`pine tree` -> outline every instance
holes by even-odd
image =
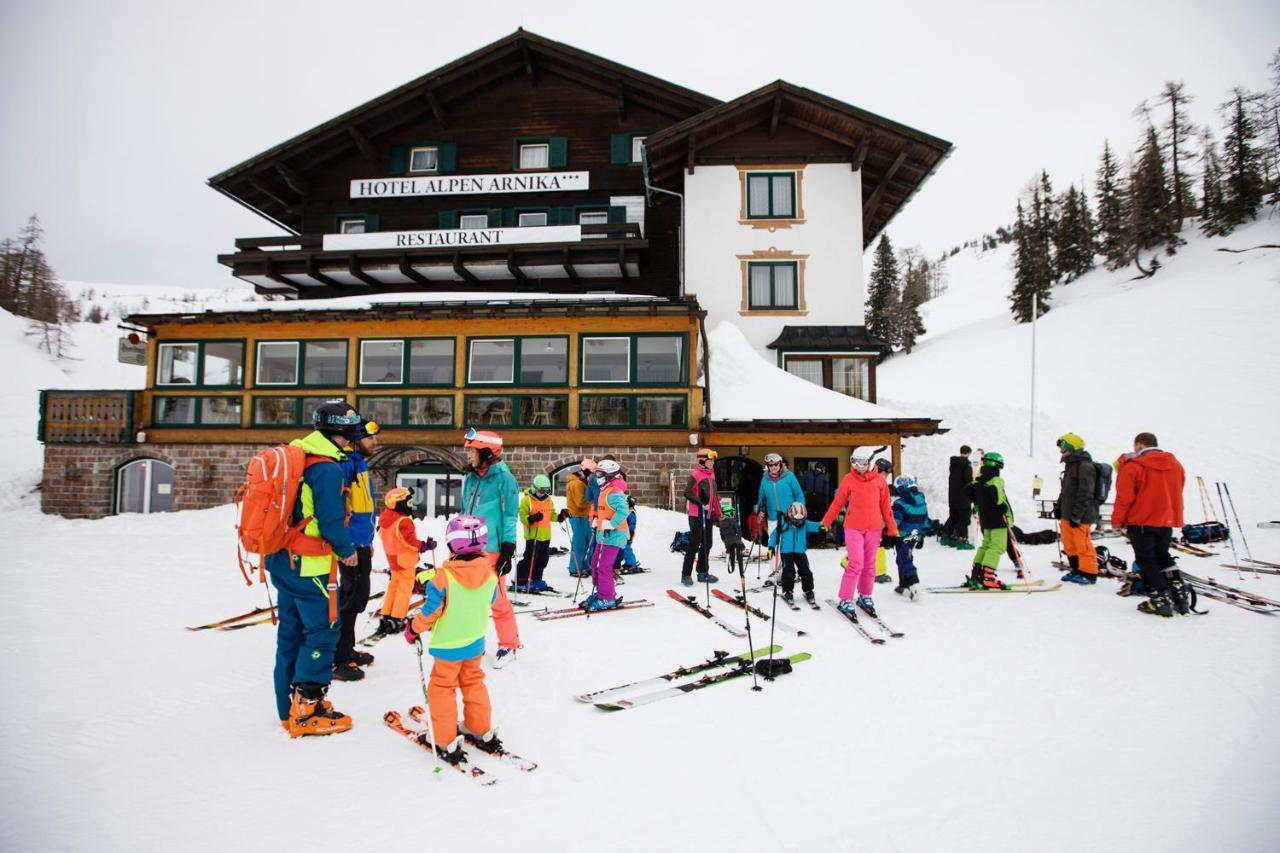
[[[1172,194],[1172,213],[1175,231],[1181,230],[1183,220],[1194,207],[1194,195],[1191,189],[1189,176],[1183,167],[1193,156],[1188,147],[1194,131],[1186,112],[1186,106],[1194,99],[1185,92],[1185,84],[1181,81],[1175,82],[1167,81],[1161,95],[1167,115],[1163,128],[1168,144],[1168,161],[1170,172],[1170,187]]]
[[[1014,229],[1015,255],[1015,282],[1010,298],[1011,310],[1017,322],[1024,323],[1032,319],[1033,294],[1036,298],[1036,316],[1042,315],[1049,310],[1051,282],[1044,261],[1044,253],[1039,240],[1032,232],[1028,218],[1019,200],[1017,207]]]
[[[1280,49],[1276,50],[1268,66],[1271,77],[1271,88],[1262,102],[1263,116],[1259,126],[1266,129],[1265,136],[1267,140],[1264,161],[1264,172],[1268,185],[1269,203],[1280,203]]]
[[[926,332],[919,310],[920,306],[928,298],[929,263],[915,250],[904,254],[903,264],[904,270],[902,288],[897,300],[894,313],[894,323],[897,340],[905,353],[910,353],[917,339]]]
[[[1059,227],[1060,211],[1054,196],[1047,170],[1042,170],[1034,199],[1038,204],[1033,205],[1036,221],[1037,238],[1043,242],[1044,260],[1050,281],[1056,281],[1060,275],[1053,247],[1054,239]]]
[[[1135,261],[1142,270],[1137,254],[1140,250],[1153,250],[1163,246],[1170,255],[1181,242],[1175,231],[1171,195],[1162,151],[1155,129],[1149,126],[1140,156],[1129,183],[1128,228]]]
[[[1055,252],[1058,270],[1066,282],[1077,279],[1094,267],[1095,242],[1094,227],[1088,205],[1087,196],[1070,185],[1061,202],[1061,218],[1054,238]]]
[[[64,289],[47,261],[42,249],[43,229],[37,216],[32,215],[15,240],[5,240],[0,247],[4,257],[0,264],[0,307],[17,315],[57,325],[68,312],[65,306],[67,299]]]
[[[888,235],[884,234],[877,245],[869,281],[865,323],[867,330],[870,334],[883,340],[892,347],[897,343],[891,310],[899,284],[900,277],[897,260]]]
[[[1097,198],[1097,232],[1098,252],[1104,256],[1107,269],[1118,269],[1129,262],[1128,236],[1125,225],[1124,190],[1121,184],[1120,167],[1106,142],[1095,181],[1095,190]]]
[[[1202,130],[1201,187],[1202,197],[1199,211],[1201,232],[1209,236],[1219,236],[1225,233],[1223,219],[1224,194],[1221,161],[1210,128],[1206,126]]]
[[[1238,87],[1233,90],[1233,97],[1219,106],[1228,124],[1223,146],[1224,156],[1224,195],[1222,211],[1222,222],[1227,234],[1240,224],[1254,218],[1263,198],[1263,179],[1261,171],[1261,158],[1257,146],[1258,129],[1253,112],[1261,98]]]

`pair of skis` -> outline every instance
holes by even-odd
[[[595,616],[624,610],[628,610],[654,606],[652,602],[642,599],[624,600],[616,607],[605,610],[587,610],[580,607],[575,607],[543,611],[534,613],[534,618],[540,621],[555,621],[563,619],[587,616]]]
[[[657,676],[612,687],[575,695],[575,699],[581,702],[594,704],[603,701],[620,697],[625,694],[634,694],[651,687],[658,687],[680,679],[729,666],[734,666],[781,651],[782,646],[774,645],[743,654],[733,655],[723,651],[714,651],[712,657],[699,664],[678,667],[674,670]]]
[[[430,743],[428,730],[408,727],[398,711],[390,710],[384,716],[384,723],[392,730],[429,752],[434,752],[434,745]],[[454,765],[444,761],[444,766],[451,767],[481,786],[490,786],[496,783],[498,779],[470,762],[471,753],[464,753],[463,759]],[[536,763],[501,748],[497,751],[476,750],[491,756],[496,760],[515,767],[523,772],[531,772],[538,767]],[[414,706],[409,711],[410,718],[416,722],[425,722],[427,711],[420,706]],[[474,746],[475,740],[464,734],[464,739]],[[438,766],[435,772],[440,772]]]
[[[271,621],[276,608],[272,606],[259,608],[234,616],[197,626],[186,626],[187,631],[198,631],[215,629],[226,630],[235,630]],[[382,597],[385,593],[379,592],[370,596],[369,601]],[[254,621],[243,621],[252,619]],[[260,616],[261,618],[253,619]]]
[[[875,645],[884,645],[886,641],[885,637],[875,635],[866,628],[859,617],[859,610],[865,618],[875,624],[891,638],[902,638],[906,635],[891,628],[876,614],[871,613],[855,605],[856,610],[846,612],[839,607],[839,602],[833,599],[826,599],[826,603],[849,622],[858,633]]]
[[[1231,604],[1254,612],[1265,613],[1280,612],[1280,601],[1265,597],[1252,592],[1223,584],[1211,578],[1201,578],[1181,571],[1182,580],[1193,587],[1198,595]]]
[[[747,637],[746,631],[730,625],[719,618],[706,607],[697,603],[696,596],[690,595],[684,595],[672,589],[665,590],[669,597],[717,625],[736,637]]]
[[[1037,579],[1024,583],[1018,580],[1004,588],[995,589],[979,588],[973,588],[965,584],[943,587],[926,587],[927,591],[933,594],[1000,594],[1023,593],[1049,592],[1061,589],[1063,584],[1058,582],[1048,586],[1044,579]]]
[[[651,679],[576,697],[580,700],[592,702],[599,709],[610,712],[627,710],[689,693],[752,675],[756,661],[762,659],[781,647],[774,646],[738,656],[728,656],[693,667],[680,669]],[[649,693],[621,696],[617,694],[665,680],[670,681],[695,673],[704,673],[693,681],[675,685]],[[784,659],[793,665],[812,658],[808,652],[800,652]]]
[[[758,608],[751,605],[740,596],[731,596],[717,588],[712,590],[712,595],[727,603],[745,611],[765,622],[773,622],[776,628],[792,633],[798,636],[805,636],[806,632],[786,624],[779,620],[775,620]],[[798,606],[793,605],[792,609],[799,610]]]

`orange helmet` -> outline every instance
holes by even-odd
[[[390,489],[385,495],[384,502],[386,507],[393,509],[402,501],[411,499],[412,495],[412,490],[406,487],[401,486]]]
[[[491,431],[480,431],[470,427],[465,434],[464,447],[484,450],[488,449],[493,456],[501,455],[504,440],[496,433]]]

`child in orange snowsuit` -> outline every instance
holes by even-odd
[[[382,610],[382,620],[378,629],[386,634],[402,631],[416,576],[419,554],[436,547],[435,540],[428,538],[426,542],[419,541],[411,515],[411,490],[402,486],[389,490],[384,499],[386,507],[378,519],[379,536],[389,564],[390,578]]]

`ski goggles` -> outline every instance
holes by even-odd
[[[708,451],[699,452],[697,456],[697,460],[714,460],[718,459],[718,453],[714,450],[706,450]]]
[[[478,435],[478,431],[473,427],[467,429],[466,433],[464,435],[464,440],[470,441],[476,439]]]
[[[362,417],[357,413],[352,411],[345,415],[341,415],[331,414],[322,416],[324,425],[341,426],[359,426],[363,421]]]
[[[363,437],[372,437],[378,435],[380,431],[380,426],[374,421],[371,420],[364,423],[362,429],[363,433]]]

